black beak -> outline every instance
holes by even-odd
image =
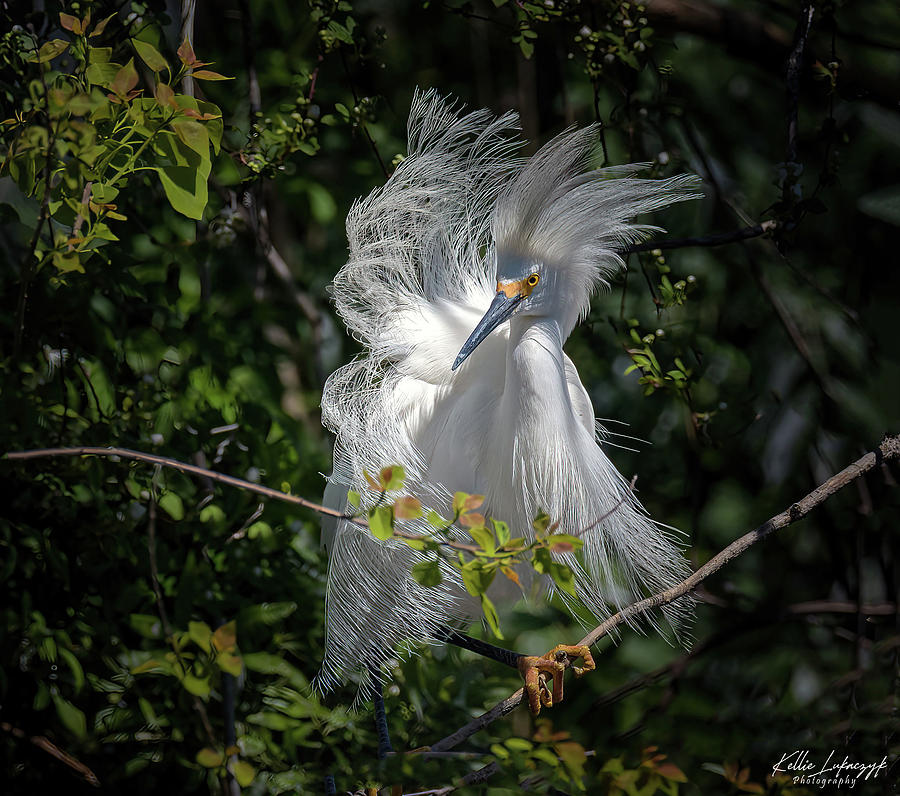
[[[523,296],[519,295],[508,297],[504,292],[500,291],[495,296],[489,308],[477,325],[461,349],[452,366],[451,370],[455,371],[470,355],[479,344],[498,326],[512,315]]]

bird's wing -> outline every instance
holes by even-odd
[[[334,469],[328,491],[329,500],[343,501],[347,488],[366,493],[364,470],[374,474],[385,465],[402,463],[424,504],[442,508],[447,498],[446,490],[432,478],[435,466],[428,450],[437,451],[440,433],[450,427],[455,405],[446,398],[452,387],[475,379],[465,365],[454,374],[449,368],[466,338],[488,305],[494,290],[495,256],[490,229],[491,209],[506,177],[518,167],[515,114],[496,117],[486,110],[460,115],[454,106],[430,92],[417,94],[409,117],[409,153],[385,185],[354,205],[346,222],[351,255],[333,282],[335,308],[364,349],[355,360],[329,376],[322,397],[322,422],[336,434]],[[414,564],[427,560],[424,554],[398,541],[378,542],[364,529],[348,521],[324,522],[323,539],[330,549],[326,606],[326,651],[316,687],[328,691],[356,668],[380,669],[403,641],[429,642],[437,628],[461,615],[459,573],[442,563],[443,583],[425,589],[408,576]],[[497,352],[504,332],[498,330],[469,363],[506,361]],[[494,366],[487,384],[503,377]]]

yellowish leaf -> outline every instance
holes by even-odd
[[[220,651],[225,650],[230,651],[234,650],[237,641],[236,634],[236,622],[233,620],[216,629],[213,634],[212,641],[216,649]]]

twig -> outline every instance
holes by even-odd
[[[804,53],[815,10],[814,4],[810,2],[804,4],[796,30],[792,49],[787,61],[786,80],[786,87],[788,95],[788,135],[786,157],[786,164],[795,163],[797,158],[797,143],[800,77]],[[789,190],[786,181],[785,190]]]
[[[761,223],[741,228],[732,232],[716,233],[705,236],[692,237],[646,242],[632,245],[623,250],[623,253],[628,254],[658,249],[662,250],[692,247],[713,247],[758,237],[766,234],[777,228],[778,224],[775,220],[769,220]]]
[[[40,749],[49,754],[76,772],[89,784],[95,787],[100,787],[100,781],[92,770],[68,753],[60,749],[44,736],[29,736],[22,730],[6,722],[0,722],[0,729],[19,739],[26,739]]]
[[[586,635],[578,644],[590,646],[622,624],[651,610],[676,601],[690,592],[706,579],[749,548],[775,531],[797,522],[838,491],[874,468],[900,457],[900,435],[886,436],[876,450],[868,453],[826,481],[799,501],[726,547],[679,584],[628,606],[603,622]],[[524,689],[519,689],[513,694],[453,733],[430,746],[432,751],[447,751],[498,719],[508,714],[522,702]]]
[[[51,155],[54,149],[59,127],[59,121],[48,138],[47,150],[44,167],[44,188],[41,200],[38,218],[22,267],[20,288],[17,303],[13,350],[13,360],[17,359],[20,352],[24,329],[25,313],[28,288],[35,271],[34,258],[42,227],[49,216],[48,210],[51,193]],[[39,64],[39,68],[44,100],[49,102],[47,86],[43,66]],[[48,113],[48,128],[52,127],[50,118]]]
[[[252,28],[252,18],[249,6],[248,0],[239,0],[244,59],[248,77],[248,95],[251,125],[257,114],[261,113],[261,93],[255,66],[255,49]]]
[[[214,481],[253,492],[267,497],[307,508],[322,514],[366,524],[357,518],[349,518],[341,512],[313,502],[299,496],[287,494],[278,490],[169,458],[119,447],[95,447],[84,446],[67,448],[51,448],[9,452],[4,457],[11,460],[26,460],[58,456],[78,456],[89,455],[105,457],[117,457],[145,462],[173,469],[202,478],[208,478]]]

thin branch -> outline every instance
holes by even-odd
[[[34,450],[7,452],[4,457],[11,460],[26,460],[60,456],[81,456],[88,455],[106,457],[117,457],[145,462],[173,469],[201,478],[208,478],[214,481],[253,492],[277,500],[304,507],[322,514],[366,524],[357,518],[350,518],[341,512],[313,502],[299,496],[288,494],[272,488],[169,458],[119,447],[84,447],[33,449]]]
[[[774,220],[769,220],[761,223],[741,228],[730,232],[716,233],[705,236],[691,237],[647,242],[631,245],[623,250],[623,254],[628,254],[658,249],[662,250],[692,247],[714,247],[757,237],[764,235],[776,229],[779,223]]]
[[[793,47],[787,61],[786,80],[786,87],[788,95],[788,135],[786,155],[786,163],[791,164],[797,161],[797,144],[800,78],[804,54],[815,10],[813,3],[806,3],[803,7],[795,33]]]
[[[900,456],[900,435],[885,437],[877,449],[868,453],[826,481],[796,503],[729,545],[679,584],[628,606],[600,624],[577,643],[581,645],[591,646],[620,625],[651,610],[673,602],[685,596],[706,579],[749,548],[772,533],[798,521],[838,491],[871,470]],[[524,689],[519,690],[467,724],[431,746],[432,751],[447,751],[498,719],[508,714],[522,702]]]
[[[51,166],[53,153],[59,128],[59,122],[53,128],[48,114],[48,129],[50,129],[44,166],[44,188],[40,205],[38,219],[21,269],[21,283],[17,302],[13,349],[13,361],[17,359],[20,351],[24,332],[25,316],[28,288],[35,271],[34,259],[41,230],[49,216],[49,203],[51,195]],[[39,71],[44,100],[48,101],[48,92],[43,65],[39,64]]]
[[[21,729],[6,722],[0,722],[0,729],[12,735],[16,738],[29,741],[38,748],[49,754],[76,772],[89,784],[95,787],[100,787],[100,781],[92,770],[68,753],[58,747],[44,736],[29,736]]]

